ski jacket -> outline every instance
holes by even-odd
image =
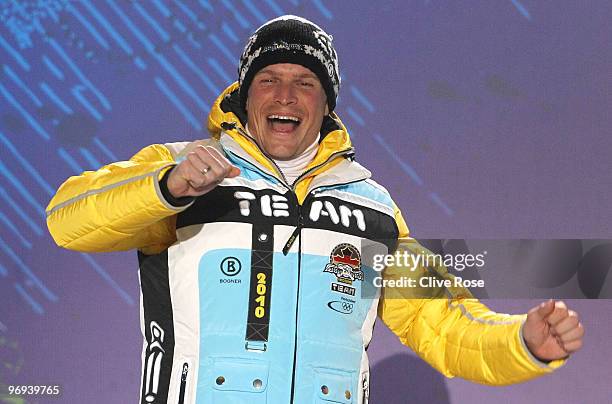
[[[46,209],[49,230],[59,246],[79,251],[92,252],[138,249],[141,291],[141,328],[144,335],[141,403],[367,403],[369,392],[369,366],[366,351],[377,315],[409,347],[447,377],[458,376],[484,384],[507,384],[526,380],[552,371],[564,362],[541,363],[528,352],[520,333],[525,317],[495,313],[462,291],[443,290],[443,298],[416,298],[404,289],[376,289],[370,279],[380,275],[367,264],[374,254],[393,253],[397,249],[424,250],[409,234],[404,219],[386,190],[370,179],[371,173],[355,161],[348,132],[334,113],[324,119],[317,156],[294,184],[288,184],[275,165],[244,132],[245,113],[238,108],[236,82],[217,99],[209,116],[208,131],[230,161],[242,171],[237,178],[226,178],[215,189],[181,207],[167,201],[159,180],[200,141],[149,145],[127,161],[114,163],[66,180]],[[383,279],[401,279],[406,269],[389,266],[382,273]],[[437,276],[450,277],[444,268],[436,268]],[[414,277],[432,269],[418,268]]]

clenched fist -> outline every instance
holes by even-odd
[[[193,150],[186,154],[186,158],[171,170],[167,182],[167,186],[168,190],[173,197],[178,198],[189,196],[199,196],[204,194],[215,188],[223,179],[237,177],[240,173],[240,169],[232,164],[226,157],[213,146],[198,145]]]
[[[526,321],[523,327],[523,336],[528,347],[532,354],[539,359],[545,361],[550,361],[564,358],[581,348],[584,334],[584,329],[580,321],[577,313],[567,308],[564,302],[560,301],[555,302],[552,299],[531,309],[528,313]]]

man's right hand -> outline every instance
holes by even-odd
[[[167,182],[167,186],[168,190],[173,197],[178,198],[189,196],[200,196],[210,191],[226,178],[232,178],[240,175],[240,169],[234,165],[214,147],[199,145],[192,151],[187,154],[185,159],[171,170]]]

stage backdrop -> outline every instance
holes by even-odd
[[[99,0],[0,0],[0,396],[10,384],[60,384],[63,396],[59,399],[27,398],[28,403],[135,403],[138,397],[141,343],[139,325],[136,253],[84,254],[58,249],[51,240],[45,226],[45,208],[56,188],[68,177],[110,162],[126,159],[146,144],[205,138],[208,108],[222,89],[236,79],[237,60],[247,35],[268,19],[286,12],[306,16],[332,33],[340,58],[342,85],[337,112],[349,128],[359,159],[392,194],[417,238],[612,238],[612,159],[612,46],[612,3],[605,0],[582,2],[567,0],[429,0],[325,2],[321,0],[155,0],[149,1]],[[455,403],[478,402],[530,403],[602,403],[612,398],[609,338],[612,334],[611,301],[578,300],[570,302],[580,311],[587,329],[585,349],[554,375],[517,386],[494,388],[443,378],[401,345],[380,323],[371,346],[373,403]],[[523,312],[538,301],[504,299],[487,302],[497,311]]]

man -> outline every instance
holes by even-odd
[[[240,59],[239,81],[226,89],[213,105],[207,125],[213,140],[148,146],[126,162],[118,162],[67,180],[50,203],[47,213],[50,231],[59,246],[82,251],[111,251],[138,248],[142,294],[143,366],[142,403],[247,403],[368,402],[369,371],[366,350],[377,313],[398,337],[443,374],[490,384],[506,384],[526,380],[552,371],[581,346],[583,330],[576,314],[559,302],[549,301],[533,309],[526,317],[492,313],[476,300],[450,288],[443,289],[444,298],[414,298],[403,288],[376,291],[366,299],[367,254],[407,250],[418,254],[425,250],[408,235],[407,225],[386,190],[370,179],[370,172],[354,161],[350,137],[334,110],[340,82],[337,58],[330,36],[313,23],[295,16],[282,16],[263,25],[251,36]],[[388,281],[405,275],[407,269],[392,265],[382,273]],[[443,267],[433,272],[440,278],[451,278]],[[416,277],[432,270],[418,267]]]

